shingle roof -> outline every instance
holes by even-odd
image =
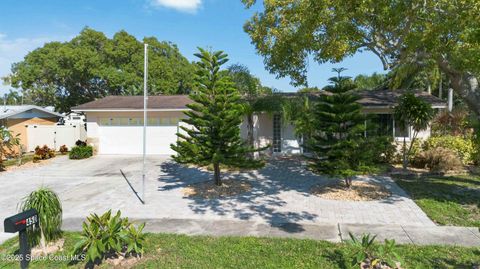
[[[373,91],[363,91],[359,92],[360,98],[359,103],[367,107],[374,107],[385,106],[392,107],[396,105],[400,96],[406,92],[406,90],[375,90]],[[435,107],[445,107],[446,103],[445,101],[424,91],[414,91],[415,95]]]
[[[391,107],[395,106],[398,102],[399,97],[403,94],[407,92],[407,90],[397,89],[399,90],[363,90],[356,92],[360,97],[359,103],[366,107]],[[443,100],[424,91],[413,91],[417,97],[425,101],[435,107],[446,107],[446,102]],[[317,97],[324,94],[330,94],[329,92],[323,91],[308,93],[304,93],[313,98]],[[298,95],[298,93],[293,92],[291,93],[278,93],[287,97],[294,97]]]
[[[33,109],[41,111],[45,113],[50,114],[54,117],[62,117],[62,115],[58,113],[42,107],[33,105],[21,105],[19,106],[0,106],[0,119],[8,118],[13,116]]]
[[[144,104],[143,103],[144,101],[143,96],[107,96],[107,97],[97,100],[80,105],[72,108],[73,111],[96,110],[109,110],[113,109],[118,110],[143,109]],[[187,95],[161,95],[159,96],[149,96],[147,104],[148,109],[170,109],[174,110],[181,109],[187,109],[186,105],[192,102]]]
[[[107,96],[107,97],[77,106],[72,108],[73,111],[104,110],[139,110],[143,109],[143,96]],[[358,102],[366,107],[392,107],[396,105],[398,99],[406,90],[376,90],[374,91],[362,91],[358,92],[361,98]],[[173,110],[189,109],[185,106],[193,101],[186,95],[160,95],[158,96],[149,96],[148,101],[148,109]],[[427,93],[418,91],[414,93],[419,97],[433,106],[440,107],[445,107],[446,105],[445,101]],[[286,96],[295,96],[297,93],[279,93]],[[320,92],[312,95],[324,94],[326,92]]]

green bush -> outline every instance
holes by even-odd
[[[69,158],[72,159],[83,159],[91,157],[93,154],[93,147],[91,146],[76,146],[72,148],[69,153]]]
[[[357,169],[366,173],[373,168],[378,164],[390,163],[392,161],[396,151],[396,147],[393,143],[393,138],[386,136],[373,136],[365,138],[356,148],[355,151],[349,156],[353,159],[357,159],[353,162],[360,163],[360,167]]]
[[[376,235],[372,236],[369,234],[363,234],[361,238],[357,238],[351,233],[349,233],[350,239],[346,243],[352,248],[353,252],[351,256],[351,268],[400,268],[403,259],[397,254],[397,246],[395,240],[391,240],[385,239],[384,244],[380,245],[375,243]]]
[[[475,161],[475,157],[476,151],[474,141],[470,138],[464,138],[460,136],[445,135],[445,136],[430,137],[424,142],[423,147],[424,150],[427,151],[431,149],[438,148],[440,147],[454,151],[464,164],[471,164]]]
[[[39,217],[39,229],[34,227],[28,231],[28,236],[31,246],[35,246],[39,244],[44,248],[45,248],[47,242],[52,242],[60,238],[62,234],[61,228],[62,222],[62,207],[59,199],[56,193],[47,188],[41,187],[41,188],[29,194],[22,202],[20,207],[22,211],[25,211],[33,208],[37,210]]]
[[[100,216],[92,213],[83,224],[83,229],[81,237],[74,247],[73,255],[77,255],[86,254],[87,262],[95,262],[111,256],[120,255],[126,256],[131,255],[139,255],[143,254],[143,248],[145,240],[145,234],[142,232],[145,224],[141,224],[137,229],[127,218],[121,218],[121,213],[119,210],[113,217],[110,210]]]

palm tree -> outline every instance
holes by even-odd
[[[247,127],[247,145],[254,148],[254,136],[253,132],[254,126],[254,114],[258,112],[269,111],[275,109],[275,101],[271,99],[273,91],[270,88],[262,86],[260,80],[249,72],[248,67],[240,64],[235,64],[228,67],[228,72],[231,78],[242,97],[242,104],[245,117],[246,115]],[[253,153],[249,153],[252,155],[253,158]]]

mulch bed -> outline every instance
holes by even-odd
[[[198,198],[212,199],[233,196],[250,191],[252,189],[252,185],[247,181],[227,179],[228,180],[222,180],[222,186],[217,186],[213,181],[209,181],[192,184],[186,187],[182,190],[185,197]]]
[[[31,253],[32,257],[40,257],[52,254],[63,250],[65,239],[61,238],[54,242],[51,242],[47,243],[45,248],[44,250],[41,246],[37,246],[31,249]]]
[[[317,185],[312,187],[310,191],[313,194],[322,198],[330,200],[359,201],[368,201],[379,200],[387,198],[391,196],[391,192],[387,190],[384,186],[374,183],[362,181],[356,181],[354,180],[350,189],[347,188],[343,182],[339,184],[326,185]]]

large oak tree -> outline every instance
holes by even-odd
[[[86,27],[79,35],[67,42],[50,42],[26,55],[23,61],[13,65],[11,74],[7,79],[13,86],[21,88],[26,96],[38,105],[55,105],[60,111],[69,111],[70,107],[109,95],[115,95],[138,94],[142,93],[144,52],[143,51],[143,42],[149,43],[149,93],[154,94],[175,94],[188,92],[192,87],[194,72],[194,66],[182,55],[173,43],[159,41],[153,37],[149,37],[139,40],[124,31],[117,32],[111,39],[103,33]]]
[[[306,84],[308,61],[313,58],[317,63],[338,62],[362,50],[368,50],[378,56],[386,70],[393,70],[405,64],[418,63],[434,63],[449,79],[452,87],[476,115],[480,117],[480,0],[437,0],[433,1],[417,0],[373,0],[351,1],[323,0],[296,0],[268,1],[264,0],[263,11],[257,13],[246,23],[245,28],[257,50],[265,59],[267,69],[281,77],[290,76],[296,84]],[[249,7],[255,4],[256,0],[241,0]]]

